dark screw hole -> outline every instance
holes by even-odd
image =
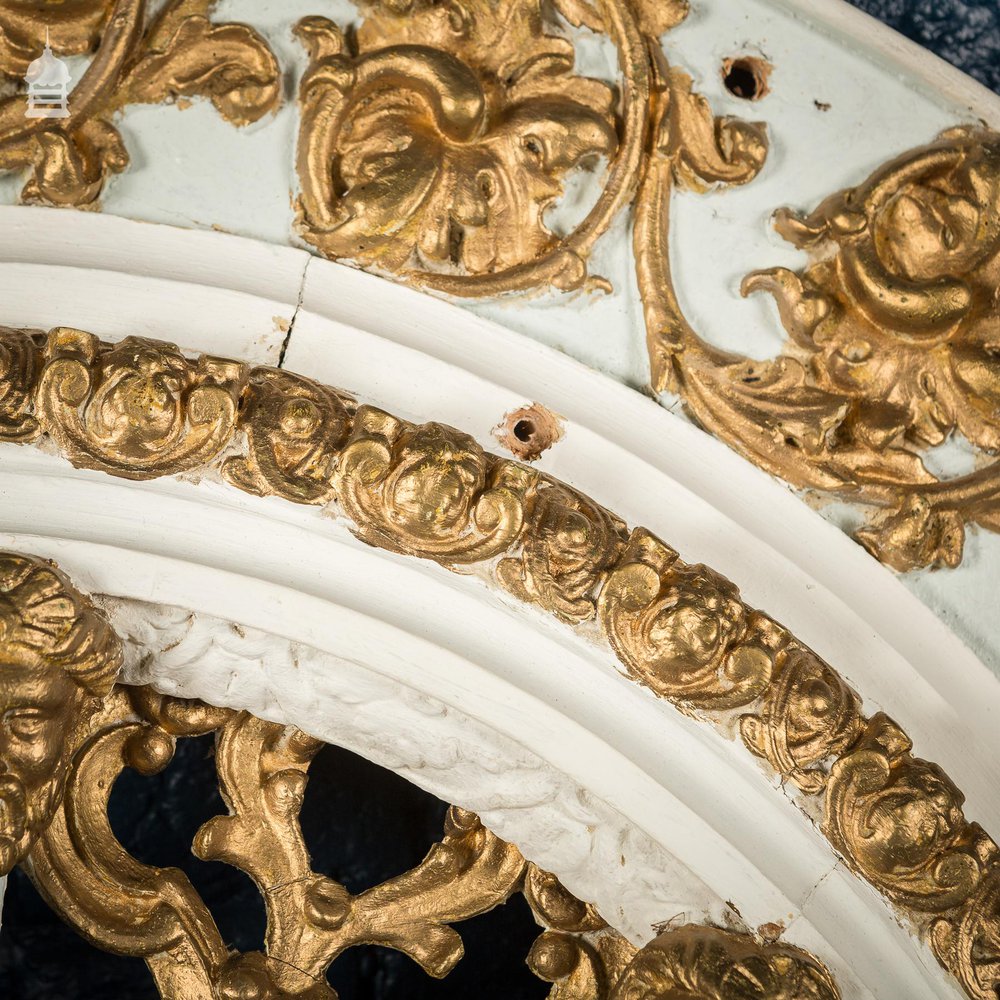
[[[758,100],[767,93],[767,77],[769,69],[766,63],[751,57],[744,57],[727,62],[724,69],[724,83],[729,92],[739,98],[747,100]]]
[[[529,442],[535,433],[535,427],[532,421],[525,419],[517,421],[513,428],[513,433],[518,440],[525,443]]]

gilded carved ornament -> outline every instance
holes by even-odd
[[[462,297],[585,285],[587,255],[620,208],[632,205],[637,278],[643,298],[653,390],[679,392],[693,418],[760,466],[801,488],[847,497],[878,511],[857,538],[896,570],[959,564],[967,524],[998,527],[1000,480],[991,466],[950,481],[934,476],[923,461],[926,451],[959,434],[983,457],[1000,451],[1000,375],[997,368],[1000,237],[1000,139],[982,128],[959,128],[881,168],[859,187],[833,196],[808,217],[778,211],[778,230],[798,246],[816,250],[816,262],[799,275],[782,268],[748,275],[743,291],[774,293],[790,340],[782,355],[764,363],[715,348],[689,326],[673,289],[669,255],[670,204],[675,188],[702,191],[752,182],[766,162],[768,143],[764,125],[715,116],[684,70],[667,65],[658,38],[686,17],[687,4],[561,0],[554,7],[566,21],[607,35],[619,52],[620,87],[574,75],[571,44],[532,0],[510,4],[371,1],[355,40],[325,19],[308,18],[298,28],[312,58],[301,92],[299,229],[307,241],[328,257],[348,259]],[[559,197],[568,171],[599,156],[608,161],[593,210],[573,231],[558,237],[546,228],[545,212]]]
[[[642,22],[663,30],[683,17],[686,3],[556,0],[552,7],[572,24],[584,24],[613,36],[628,81],[621,110],[612,87],[574,72],[574,45],[557,30],[542,0],[448,0],[364,0],[361,25],[351,37],[326,18],[308,17],[296,28],[311,60],[300,89],[298,229],[325,256],[347,258],[397,274],[414,283],[462,295],[484,295],[543,286],[578,287],[586,280],[586,256],[617,213],[634,195],[647,117],[648,64]],[[609,163],[607,182],[583,222],[562,238],[549,230],[544,214],[562,194],[565,177],[574,167],[604,157]]]
[[[677,187],[701,192],[754,180],[769,151],[764,125],[715,116],[682,68],[667,65],[658,39],[685,19],[688,0],[514,0],[363,0],[356,30],[313,15],[296,26],[310,61],[299,90],[297,229],[319,253],[388,272],[416,285],[465,296],[587,287],[587,257],[623,208],[633,209],[636,272],[644,307],[653,390],[678,392],[694,419],[758,465],[797,487],[846,498],[877,510],[858,538],[881,560],[899,570],[960,563],[967,524],[995,530],[1000,524],[1000,477],[991,463],[956,479],[941,479],[924,462],[928,450],[960,435],[984,459],[1000,450],[997,293],[1000,286],[1000,139],[983,128],[954,128],[929,145],[905,154],[805,216],[781,209],[775,216],[781,234],[816,257],[800,274],[779,268],[748,275],[743,291],[773,293],[790,340],[783,354],[763,363],[714,347],[689,326],[673,289],[669,254],[670,204]],[[69,120],[25,119],[23,94],[0,100],[0,168],[28,172],[23,200],[84,207],[96,203],[107,177],[126,168],[129,154],[110,119],[125,105],[205,95],[234,124],[252,122],[275,108],[280,98],[279,69],[264,40],[248,26],[210,22],[211,0],[172,0],[153,18],[141,0],[74,0],[43,12],[30,0],[15,0],[0,11],[0,73],[14,81],[38,52],[47,28],[56,53],[95,56],[73,92]],[[596,168],[599,190],[584,217],[566,233],[553,233],[546,218],[572,172]],[[618,85],[580,75],[567,25],[605,35],[618,51]],[[290,454],[264,460],[271,473],[306,460]],[[246,474],[267,480],[265,468]]]
[[[164,350],[136,338],[126,338],[109,351],[102,351],[98,338],[71,328],[54,329],[48,340],[36,398],[38,424],[77,465],[136,479],[148,479],[198,466],[217,454],[233,434],[244,369],[237,363],[204,356],[190,363],[177,349]],[[135,420],[138,413],[146,415],[144,420]]]
[[[48,827],[63,795],[69,763],[65,747],[75,728],[98,707],[115,682],[123,658],[121,642],[103,615],[48,561],[0,551],[0,875],[5,875],[25,856],[34,841]]]
[[[116,347],[74,330],[56,329],[47,336],[2,329],[0,344],[10,357],[22,352],[23,363],[9,368],[0,387],[0,423],[11,443],[47,436],[73,464],[133,479],[190,472],[195,452],[178,447],[151,467],[140,444],[168,432],[173,442],[193,433],[185,406],[204,388],[211,400],[232,399],[236,423],[199,450],[199,475],[218,475],[241,490],[324,507],[347,518],[358,537],[370,544],[459,570],[477,564],[513,595],[592,635],[595,627],[628,675],[686,713],[737,738],[781,780],[797,788],[800,802],[850,869],[881,892],[974,998],[1000,987],[1000,964],[995,959],[1000,917],[997,907],[1000,852],[992,839],[962,814],[963,795],[935,765],[912,756],[910,738],[885,716],[865,717],[861,699],[838,673],[767,615],[744,604],[735,586],[704,566],[691,565],[644,528],[632,529],[575,490],[516,462],[491,455],[465,434],[439,423],[414,425],[288,372],[213,359],[184,360],[182,394],[136,376],[138,356],[146,373],[177,370],[179,354],[174,346],[131,338]],[[270,818],[255,805],[255,820],[226,819],[207,828],[195,847],[218,856],[233,854],[242,838],[266,838]],[[76,437],[47,415],[26,435],[26,421],[46,415],[54,372],[64,372],[66,343],[89,346],[75,353],[69,413]],[[134,721],[114,729],[116,769],[125,750],[153,766],[169,748]],[[312,907],[324,929],[309,962],[325,961],[340,896],[328,886],[295,905]],[[297,736],[280,753],[305,755],[281,763],[273,792],[282,801],[294,800],[309,753]],[[548,972],[569,967],[564,939],[555,935],[534,956]],[[97,410],[116,419],[79,419],[95,385],[114,387]],[[232,723],[233,740],[248,740],[256,722]],[[236,771],[222,780],[234,802],[240,794]],[[263,473],[276,455],[282,474]],[[227,761],[228,735],[220,744],[220,763]],[[100,771],[106,787],[114,775]]]
[[[105,618],[47,561],[0,552],[0,873],[20,862],[48,902],[74,928],[99,948],[144,959],[164,1000],[261,1000],[279,997],[336,1000],[324,974],[336,957],[361,944],[378,944],[405,953],[435,978],[447,975],[464,954],[460,934],[451,926],[503,904],[513,893],[522,892],[542,930],[526,961],[538,977],[551,984],[553,1000],[603,1000],[660,996],[676,983],[705,984],[707,999],[741,996],[736,989],[750,975],[758,976],[760,1000],[778,1000],[805,977],[822,985],[822,991],[794,994],[823,1000],[840,1000],[835,983],[814,958],[786,945],[760,945],[749,935],[691,925],[669,932],[641,951],[608,926],[593,907],[572,896],[553,876],[525,860],[516,848],[485,830],[473,814],[452,807],[446,818],[444,837],[415,868],[354,896],[333,879],[313,872],[299,822],[311,761],[324,744],[295,729],[195,701],[162,696],[150,688],[113,686],[122,660],[122,644]],[[193,851],[201,859],[223,861],[249,874],[261,892],[268,918],[263,952],[232,953],[195,889],[180,870],[148,867],[126,852],[111,830],[106,810],[115,781],[126,767],[150,777],[170,764],[178,739],[215,734],[214,762],[228,815],[211,818],[194,836]]]
[[[24,201],[63,206],[88,207],[96,204],[109,177],[123,171],[129,163],[128,150],[112,119],[124,106],[206,96],[225,119],[238,126],[254,122],[275,109],[280,101],[279,68],[272,52],[257,31],[240,24],[217,24],[208,19],[216,0],[170,0],[151,16],[145,0],[77,0],[40,4],[34,0],[8,0],[0,8],[0,83],[20,81],[30,62],[40,55],[47,36],[56,55],[92,55],[92,60],[69,94],[69,118],[26,118],[27,98],[18,93],[0,98],[0,171],[16,171],[27,175],[21,196]]]
[[[374,545],[454,564],[480,562],[507,550],[521,534],[528,495],[538,478],[533,470],[489,456],[471,437],[444,425],[432,423],[414,427],[382,411],[366,406],[359,408],[332,482],[341,507],[358,527],[359,536]]]

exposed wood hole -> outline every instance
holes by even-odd
[[[522,407],[506,414],[501,422],[494,430],[494,436],[516,457],[525,461],[533,461],[562,437],[563,432],[561,418],[537,402]]]
[[[760,100],[770,92],[769,80],[773,67],[765,59],[753,56],[741,56],[723,60],[723,78],[725,86],[730,93],[739,98],[752,101]]]

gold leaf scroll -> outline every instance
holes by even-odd
[[[234,432],[244,371],[239,363],[203,356],[197,363],[189,361],[172,345],[162,345],[130,337],[104,352],[96,336],[62,327],[50,334],[36,396],[37,421],[76,466],[106,471],[132,479],[148,479],[196,468],[218,453]]]
[[[676,108],[692,110],[673,77],[658,103],[660,128],[672,140],[653,154],[638,202],[635,247],[655,388],[677,390],[698,422],[764,469],[798,486],[835,494],[876,509],[871,523],[856,536],[873,554],[897,570],[959,565],[968,523],[994,530],[1000,505],[1000,464],[983,462],[977,472],[939,480],[922,461],[930,449],[961,436],[985,459],[1000,450],[1000,389],[997,256],[1000,247],[1000,136],[984,128],[959,127],[879,168],[862,184],[830,196],[808,215],[782,208],[775,216],[778,232],[798,247],[812,252],[814,262],[798,274],[781,267],[753,272],[743,283],[744,295],[762,291],[773,295],[789,339],[783,355],[764,363],[717,349],[698,336],[684,317],[671,284],[668,240],[670,187],[690,150],[688,136],[708,137],[708,112],[677,116]]]
[[[462,955],[461,939],[449,925],[494,908],[519,888],[526,863],[517,850],[484,829],[474,815],[454,808],[448,815],[444,837],[415,869],[353,897],[337,882],[312,872],[298,821],[310,761],[322,744],[291,728],[197,702],[162,697],[148,689],[118,690],[75,737],[64,805],[31,853],[27,870],[51,905],[86,938],[110,951],[144,958],[166,1000],[216,1000],[217,996],[294,997],[304,1000],[335,1000],[324,971],[341,952],[361,944],[380,944],[407,953],[433,976],[446,975]],[[266,952],[234,956],[225,946],[210,914],[182,872],[142,865],[124,851],[107,822],[107,803],[116,778],[127,765],[147,775],[159,772],[172,758],[177,738],[217,732],[216,767],[230,815],[211,819],[195,836],[198,857],[223,860],[249,873],[264,895],[268,917]]]
[[[565,622],[576,623],[592,618],[595,613],[595,594],[605,575],[616,563],[624,544],[624,525],[616,518],[584,496],[558,483],[542,479],[531,506],[520,557],[503,559],[498,566],[498,577],[501,583],[520,599],[538,604]]]
[[[689,925],[661,934],[636,956],[613,994],[613,1000],[750,1000],[839,1000],[840,992],[830,973],[808,953],[786,945],[759,945],[745,936],[711,928]]]
[[[122,136],[111,120],[126,105],[200,96],[209,98],[223,117],[239,126],[259,119],[280,103],[280,73],[273,54],[260,34],[245,25],[211,23],[208,18],[215,0],[168,0],[147,23],[147,5],[141,0],[70,0],[40,5],[29,0],[11,0],[0,7],[0,43],[0,76],[0,80],[20,81],[29,61],[41,55],[47,34],[56,55],[81,55],[93,52],[93,58],[70,92],[67,118],[27,118],[27,100],[22,93],[0,98],[0,170],[25,173],[22,201],[65,206],[94,207],[110,177],[128,167],[129,155]]]
[[[247,455],[228,458],[223,467],[223,477],[245,491],[264,496],[275,495],[301,503],[323,503],[333,497],[332,477],[340,449],[346,438],[351,421],[349,409],[353,410],[353,404],[334,391],[303,377],[278,369],[258,368],[250,375],[243,419],[248,441]]]
[[[856,870],[898,904],[921,911],[944,912],[968,900],[988,863],[996,859],[997,847],[976,824],[968,824],[962,812],[964,797],[938,766],[910,756],[911,742],[885,715],[873,717],[861,742],[832,766],[827,787],[825,831],[835,847]]]
[[[33,440],[40,433],[37,420],[32,412],[32,388],[37,380],[37,371],[40,366],[38,347],[33,336],[25,331],[4,328],[0,337],[0,440],[20,442]]]
[[[534,471],[488,456],[472,438],[438,423],[411,426],[380,410],[365,406],[357,410],[352,433],[344,449],[335,479],[336,492],[343,509],[358,526],[359,537],[378,546],[458,565],[490,559],[511,546],[522,532],[528,495],[538,478]]]
[[[600,595],[599,612],[603,631],[630,674],[659,694],[685,708],[726,709],[749,704],[768,688],[773,670],[769,624],[760,616],[745,609],[734,586],[704,566],[691,566],[680,561],[676,552],[641,528],[634,533],[617,568],[612,571]]]
[[[635,9],[625,0],[609,0],[602,18],[619,51],[626,78],[620,117],[615,114],[614,92],[605,83],[574,74],[574,49],[568,40],[548,30],[538,0],[516,0],[500,5],[483,0],[445,5],[418,0],[371,0],[363,5],[361,26],[350,36],[326,18],[308,17],[296,29],[310,53],[310,66],[300,88],[301,123],[297,164],[301,190],[297,225],[304,238],[326,256],[348,258],[402,275],[406,280],[461,295],[485,295],[544,286],[579,288],[586,279],[586,256],[635,191],[648,118],[648,56]],[[603,189],[586,218],[567,236],[559,238],[546,226],[546,211],[560,196],[569,171],[600,156],[612,161]]]

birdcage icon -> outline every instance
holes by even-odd
[[[68,66],[53,53],[46,32],[46,44],[42,55],[28,65],[25,80],[28,85],[28,107],[25,113],[27,118],[69,118],[68,101],[71,77]]]

